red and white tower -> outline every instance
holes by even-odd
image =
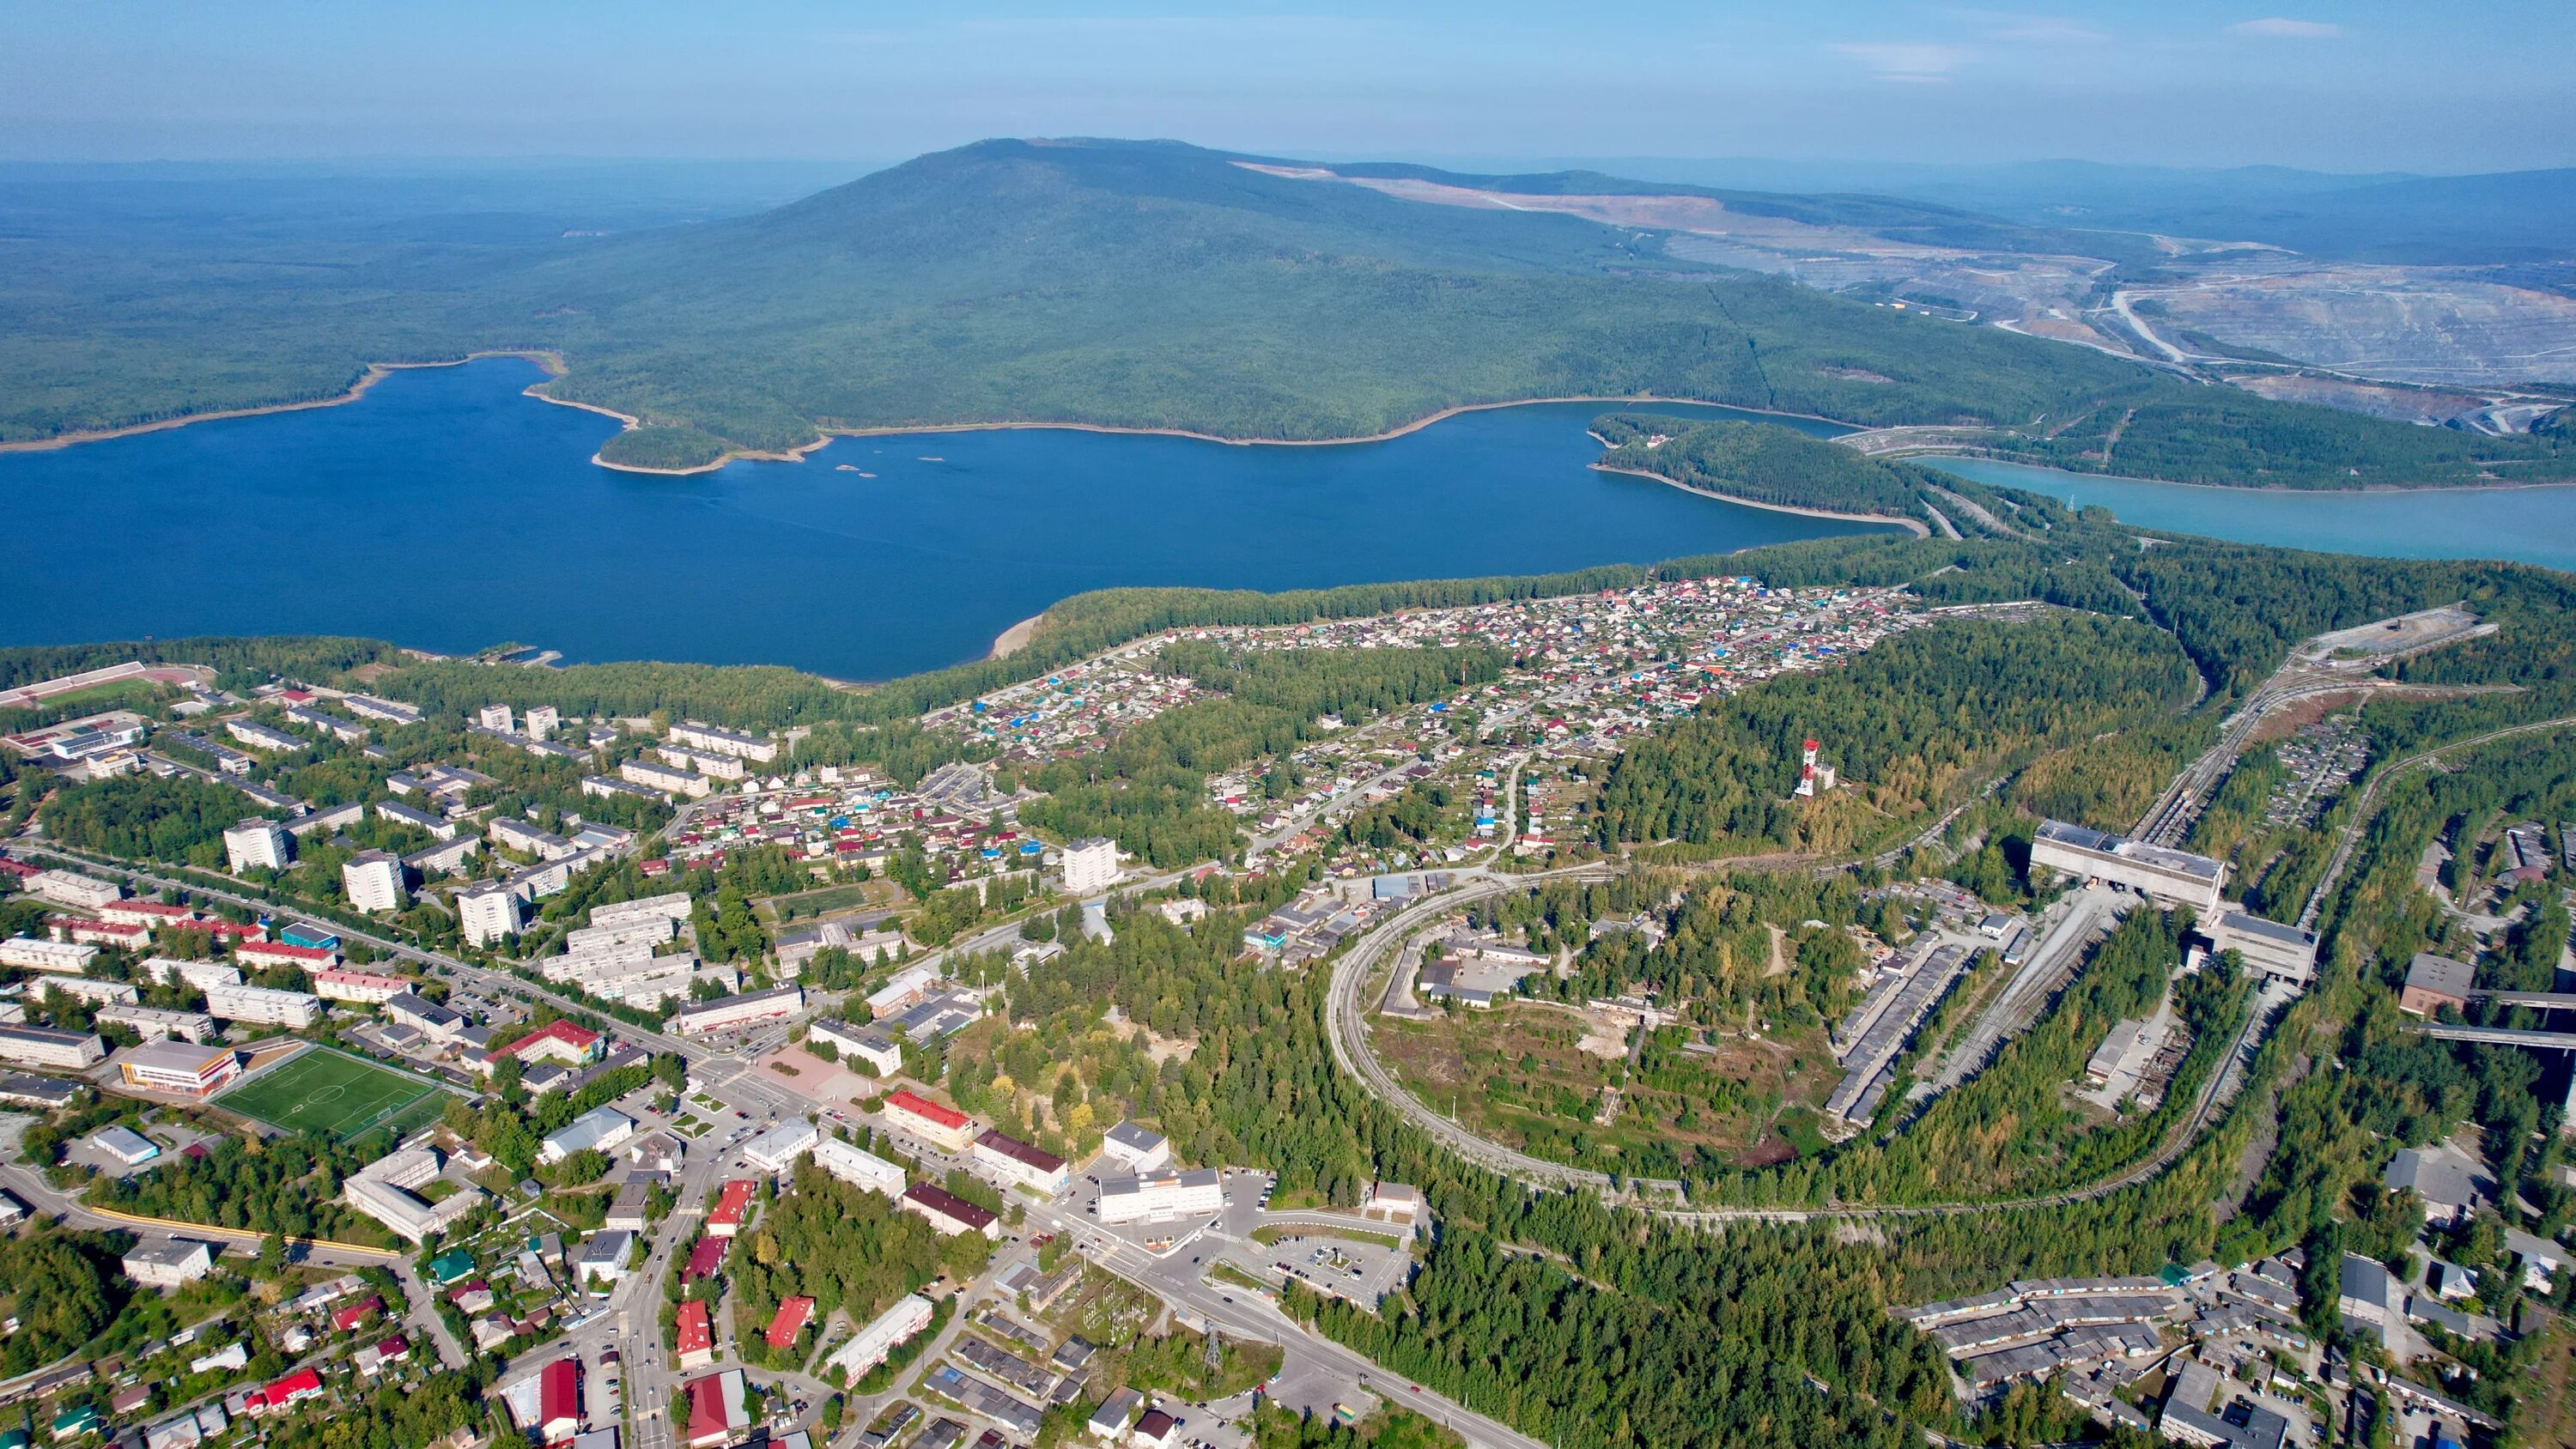
[[[1810,737],[1803,742],[1801,778],[1794,792],[1797,797],[1812,798],[1818,793],[1818,761],[1820,742]]]

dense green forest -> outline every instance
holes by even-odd
[[[1913,465],[1887,463],[1776,424],[1704,421],[1639,412],[1618,412],[1596,417],[1590,428],[1605,444],[1602,466],[1653,474],[1698,490],[1759,503],[1897,518],[1916,516],[1924,479]]]
[[[2318,489],[2507,482],[2562,482],[2576,477],[2576,454],[2562,437],[2540,432],[2520,437],[2499,437],[2451,428],[2417,427],[2316,407],[2294,409],[2226,387],[2188,388],[2162,382],[2107,395],[2082,417],[2061,427],[2015,429],[1985,443],[2002,456],[2073,470],[2215,485]]]
[[[15,1376],[51,1363],[105,1331],[120,1312],[133,1285],[118,1266],[126,1244],[111,1235],[60,1228],[34,1228],[0,1242],[0,1313],[20,1326],[0,1342],[0,1374]]]
[[[923,157],[774,210],[692,226],[495,241],[426,230],[244,223],[218,213],[195,227],[101,226],[30,217],[0,299],[0,441],[342,395],[377,363],[449,361],[486,350],[542,353],[565,368],[547,393],[644,419],[600,450],[610,462],[690,467],[721,449],[778,450],[812,442],[824,429],[1035,421],[1182,429],[1238,438],[1313,439],[1371,435],[1461,404],[1556,396],[1691,398],[1879,424],[1976,422],[2010,430],[1997,446],[2085,468],[2122,412],[2138,409],[2116,449],[2119,470],[2210,482],[2460,482],[2490,458],[2530,474],[2558,467],[2549,441],[2480,439],[2169,381],[2102,353],[1982,327],[1964,327],[1675,257],[1656,235],[1541,211],[1436,206],[1254,170],[1225,154],[1167,142],[993,140]],[[2044,235],[1988,218],[1869,199],[1780,197],[1766,203],[1778,215],[1827,214],[1906,235]]]
[[[2027,622],[1959,621],[1909,633],[1879,644],[1840,668],[1786,676],[1706,703],[1699,712],[1631,746],[1610,764],[1593,830],[1600,843],[1669,841],[1733,851],[1789,847],[1829,853],[1859,847],[1893,826],[1929,812],[1968,781],[2017,756],[2064,745],[2178,710],[2193,698],[2192,670],[2170,637],[2145,625],[2088,615],[2053,613]],[[1841,788],[1812,802],[1793,800],[1801,740],[1813,737],[1842,776]]]

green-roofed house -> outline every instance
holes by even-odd
[[[30,1431],[24,1427],[15,1427],[0,1433],[0,1449],[30,1449],[32,1441]]]
[[[455,1282],[473,1273],[476,1268],[476,1261],[472,1253],[462,1248],[455,1248],[440,1254],[429,1261],[428,1268],[430,1273],[441,1286]]]
[[[82,1404],[63,1410],[53,1421],[50,1433],[54,1441],[61,1442],[100,1432],[103,1425],[103,1417],[94,1404]]]

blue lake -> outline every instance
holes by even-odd
[[[2576,487],[2474,490],[2446,489],[2356,493],[2221,489],[2079,474],[1992,460],[1926,457],[1916,461],[1989,485],[2027,489],[2077,504],[2105,506],[2124,522],[2147,528],[2295,548],[2399,558],[2503,558],[2576,571]]]
[[[0,644],[284,632],[352,633],[450,653],[516,640],[561,650],[570,659],[783,663],[853,680],[889,677],[981,656],[1006,627],[1072,593],[1115,585],[1198,585],[1271,590],[1369,581],[1527,573],[1720,551],[1860,530],[1859,526],[1732,505],[1587,467],[1600,450],[1584,429],[1601,404],[1545,404],[1467,413],[1389,442],[1328,447],[1241,447],[1176,438],[1043,430],[941,433],[838,440],[799,463],[743,462],[684,479],[611,472],[587,461],[616,423],[519,395],[539,374],[530,363],[501,359],[393,374],[357,403],[218,421],[45,452],[0,454],[16,547],[0,590]]]

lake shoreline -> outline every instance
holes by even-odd
[[[1045,616],[1045,610],[1012,625],[997,636],[988,652],[982,658],[988,662],[1006,659],[1024,650],[1033,640],[1038,627]]]
[[[530,361],[549,373],[550,377],[563,375],[566,369],[558,353],[496,348],[445,360],[369,363],[347,390],[329,397],[191,414],[113,428],[72,431],[46,438],[0,442],[0,453],[61,451],[79,445],[172,430],[194,424],[313,410],[357,402],[387,377],[401,371],[458,367],[476,361],[507,357]],[[537,384],[527,390],[527,395],[547,401],[561,401],[533,391]]]
[[[2242,496],[2335,498],[2504,492],[2576,488],[2576,479],[2548,482],[2493,482],[2415,485],[2377,484],[2330,488],[2300,488],[2283,485],[2237,485],[2176,481],[2121,473],[2080,471],[1989,452],[1929,452],[1925,453],[1884,455],[1888,461],[1912,463],[1940,471],[1941,460],[1989,463],[2047,473],[2074,480],[2089,480],[2201,490]],[[2024,487],[2020,483],[1988,486]]]
[[[1644,470],[1619,467],[1597,462],[1589,465],[1593,471],[1641,478],[1661,483],[1692,495],[1741,506],[1794,515],[1846,522],[1901,527],[1922,538],[1931,537],[1929,525],[1910,517],[1842,512],[1762,501],[1694,486],[1660,474]]]

